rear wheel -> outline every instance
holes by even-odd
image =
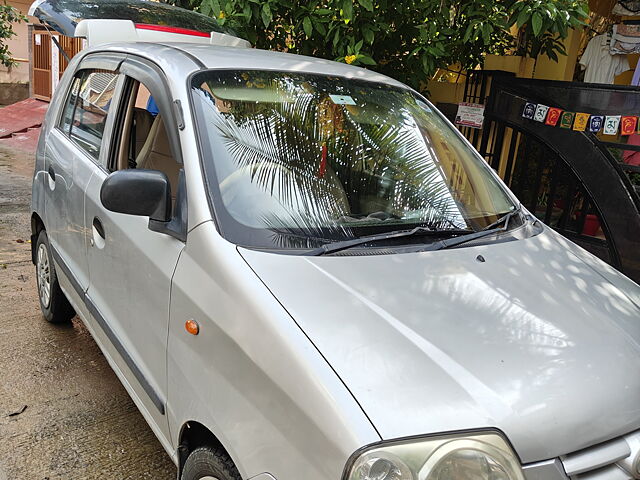
[[[52,323],[60,323],[69,321],[75,315],[75,311],[62,291],[59,285],[57,276],[51,255],[51,252],[46,231],[42,230],[38,237],[36,247],[36,273],[37,287],[41,310],[43,315],[46,320]]]
[[[181,480],[242,480],[234,464],[227,454],[211,447],[206,446],[197,448],[190,453],[185,463],[181,477]]]

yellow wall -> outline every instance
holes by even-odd
[[[629,85],[631,84],[635,69],[640,55],[637,54],[627,55],[627,56],[631,69],[615,77],[614,84],[619,85]]]
[[[576,64],[578,59],[578,55],[583,32],[582,30],[571,29],[568,36],[563,42],[568,55],[559,55],[558,62],[553,61],[545,55],[540,55],[537,60],[535,67],[535,72],[533,78],[539,79],[572,81]]]
[[[567,55],[559,55],[558,63],[543,55],[539,55],[537,60],[515,56],[507,56],[486,55],[485,62],[484,68],[487,70],[502,70],[515,73],[517,77],[569,81],[573,79],[574,70],[578,59],[578,55],[583,33],[582,29],[572,29],[565,40],[563,41]]]
[[[503,56],[493,55],[488,55],[485,57],[484,68],[486,70],[500,70],[515,73],[517,77],[530,78],[533,72],[535,62],[534,59],[510,55]]]
[[[436,103],[440,102],[445,103],[459,103],[463,101],[464,93],[464,77],[462,77],[462,83],[455,83],[431,81],[428,84],[429,97],[432,102]]]

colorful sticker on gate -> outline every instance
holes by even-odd
[[[621,135],[631,135],[635,133],[638,122],[638,117],[634,116],[622,116],[620,125]]]
[[[572,128],[574,119],[575,117],[575,112],[570,112],[566,111],[561,115],[560,126],[561,128],[570,129]]]
[[[536,111],[537,104],[533,103],[526,103],[523,112],[522,117],[529,119],[533,119]]]
[[[546,119],[545,124],[551,126],[556,126],[560,118],[562,111],[562,109],[558,108],[550,108]]]
[[[589,120],[589,124],[588,128],[589,132],[594,133],[598,133],[602,128],[604,121],[604,116],[598,115],[592,115]]]
[[[617,135],[621,118],[620,114],[616,116],[606,116],[605,121],[603,134],[608,135]]]
[[[590,114],[586,113],[576,113],[576,116],[574,121],[573,130],[576,131],[585,131],[587,127]]]
[[[543,122],[545,121],[549,107],[541,104],[539,104],[536,109],[534,116],[534,121]]]

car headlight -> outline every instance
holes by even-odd
[[[346,473],[345,480],[525,480],[519,461],[505,440],[496,433],[476,433],[465,435],[453,435],[406,441],[375,446],[362,452],[351,462]]]

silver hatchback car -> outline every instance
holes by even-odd
[[[42,311],[47,320],[59,323],[78,313],[185,480],[597,480],[640,479],[640,287],[532,217],[454,127],[428,101],[404,85],[376,73],[330,61],[245,48],[178,42],[129,42],[91,47],[72,60],[51,103],[37,149],[32,203],[33,256]]]

